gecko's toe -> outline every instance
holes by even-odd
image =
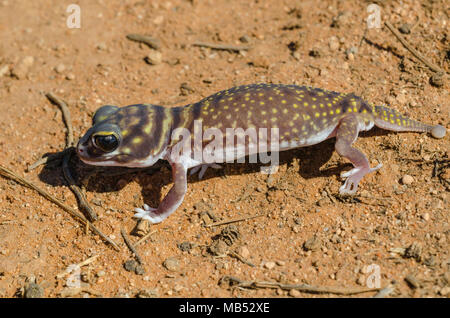
[[[353,196],[357,192],[358,186],[358,185],[352,182],[347,182],[347,181],[340,187],[339,192],[339,194],[342,196]]]

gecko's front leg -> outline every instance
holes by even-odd
[[[143,208],[136,208],[134,212],[138,212],[133,216],[136,218],[146,219],[152,223],[158,223],[164,220],[178,208],[183,201],[185,194],[187,190],[187,168],[183,164],[175,162],[171,162],[173,180],[174,184],[168,193],[161,202],[158,208],[150,208],[148,205],[144,204]]]

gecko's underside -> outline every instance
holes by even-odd
[[[344,94],[315,88],[292,85],[256,84],[236,87],[216,93],[196,103],[181,107],[167,108],[149,104],[132,105],[120,108],[115,106],[103,106],[94,114],[93,125],[79,141],[77,149],[80,159],[89,164],[111,166],[142,167],[152,166],[158,159],[165,159],[171,163],[174,185],[156,209],[145,205],[143,209],[136,209],[136,217],[146,219],[154,223],[161,222],[177,209],[182,202],[187,189],[187,171],[191,168],[201,169],[200,174],[209,166],[217,168],[216,164],[243,156],[261,154],[261,148],[251,146],[260,143],[266,145],[265,150],[270,150],[272,145],[277,145],[280,151],[317,144],[332,137],[336,138],[335,150],[342,156],[346,158],[354,165],[353,169],[343,174],[346,180],[340,190],[341,195],[351,195],[356,193],[360,180],[368,173],[379,169],[381,165],[371,168],[365,155],[353,146],[359,132],[371,129],[375,125],[386,130],[428,132],[437,138],[445,137],[446,129],[439,125],[427,125],[403,116],[395,110],[382,106],[373,106],[353,94]]]

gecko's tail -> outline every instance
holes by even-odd
[[[422,132],[426,132],[431,133],[432,136],[436,138],[443,138],[446,133],[446,128],[440,125],[430,125],[417,121],[411,119],[405,116],[393,109],[383,106],[375,106],[375,125],[381,128],[393,131],[403,131]]]

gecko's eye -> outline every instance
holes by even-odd
[[[95,146],[105,152],[109,152],[113,151],[117,148],[119,144],[119,140],[117,136],[113,133],[107,134],[103,133],[101,134],[97,134],[93,136],[93,142]]]

